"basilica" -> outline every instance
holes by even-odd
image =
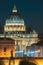
[[[18,12],[16,6],[14,6],[14,7],[11,14],[6,18],[4,28],[4,33],[2,34],[0,34],[0,57],[21,57],[26,56],[26,52],[28,57],[29,46],[31,46],[33,44],[39,43],[37,42],[39,41],[37,32],[34,30],[31,31],[31,29],[28,33],[26,32],[30,29],[28,27],[28,30],[27,30],[24,19],[22,17]],[[28,48],[27,49],[27,47],[28,47]],[[37,56],[36,55],[36,57],[37,57]]]

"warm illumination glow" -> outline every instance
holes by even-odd
[[[43,65],[43,58],[42,60],[38,59],[40,60],[36,60],[38,64],[36,65]]]
[[[43,65],[43,59],[31,59],[27,60],[27,61],[35,63],[37,65]],[[22,59],[16,59],[11,61],[11,65],[13,65],[13,61],[14,61],[14,65],[19,65],[20,61],[22,61]],[[3,60],[5,65],[8,65],[9,64],[9,60]]]

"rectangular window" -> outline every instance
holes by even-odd
[[[6,52],[6,48],[4,48],[4,52]]]

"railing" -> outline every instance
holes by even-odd
[[[3,37],[9,38],[16,37],[27,38],[31,38],[29,37],[36,38],[39,36],[36,34],[0,34],[0,38],[5,38]]]

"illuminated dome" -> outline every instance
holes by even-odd
[[[14,7],[11,14],[10,13],[10,17],[9,15],[5,22],[6,25],[24,25],[24,21],[22,17],[21,17],[17,11],[16,6],[14,6]]]
[[[15,5],[14,7],[11,14],[10,13],[10,17],[9,15],[5,22],[4,31],[7,33],[11,32],[9,33],[15,32],[13,33],[18,32],[16,33],[21,32],[25,32],[26,31],[26,27],[23,19],[19,14],[17,11],[17,10]]]

